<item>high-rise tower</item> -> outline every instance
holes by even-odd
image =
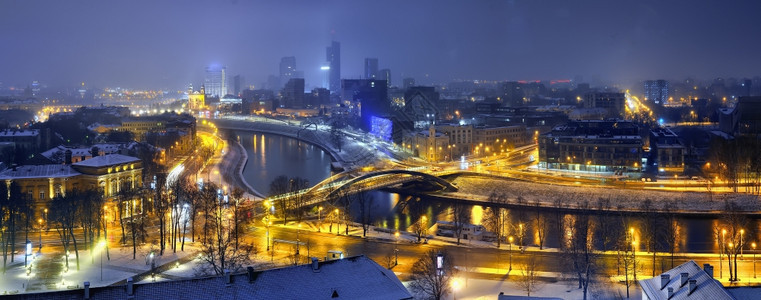
[[[341,90],[341,78],[340,71],[341,67],[340,62],[340,43],[332,40],[331,46],[327,47],[326,52],[326,59],[330,67],[329,72],[329,89],[332,94],[339,94]]]
[[[669,96],[669,82],[665,80],[648,80],[644,82],[644,90],[645,96],[647,100],[659,105],[667,103]]]
[[[285,84],[291,79],[296,77],[296,60],[294,56],[290,56],[288,57],[282,57],[280,64],[280,83]]]
[[[365,58],[364,69],[364,78],[367,79],[374,79],[378,77],[378,59],[376,58]]]
[[[226,73],[226,67],[221,66],[214,64],[206,68],[205,72],[205,76],[204,85],[207,93],[212,97],[216,97],[220,98],[227,94],[228,92]]]

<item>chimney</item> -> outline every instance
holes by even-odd
[[[248,267],[247,268],[247,273],[249,282],[252,283],[255,281],[254,272],[254,268],[250,266]]]
[[[662,274],[661,276],[660,274],[661,282],[661,290],[665,288],[668,284],[670,280],[670,275],[668,274]]]
[[[673,287],[668,287],[667,291],[668,293],[668,298],[666,299],[670,299],[674,296],[674,292]]]
[[[131,277],[130,276],[127,280],[127,295],[130,297],[134,296],[133,289],[133,278]]]
[[[231,286],[232,280],[230,270],[226,269],[224,271],[225,283],[227,287]]]
[[[680,284],[680,288],[684,286],[688,281],[689,275],[690,274],[686,272],[682,272],[681,274],[680,272],[680,277],[681,281]]]
[[[314,257],[312,257],[312,268],[314,272],[318,272],[319,270],[319,262],[318,258]]]
[[[696,289],[697,287],[696,279],[693,279],[689,280],[689,290],[688,295],[692,294]]]
[[[64,153],[65,159],[64,163],[67,165],[73,164],[72,163],[72,151],[69,149],[67,149]]]
[[[90,299],[90,283],[89,281],[85,281],[84,284],[84,299]]]
[[[704,271],[708,274],[710,278],[713,278],[713,266],[710,266],[712,265],[706,263],[705,265],[704,263]]]

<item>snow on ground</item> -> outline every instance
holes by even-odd
[[[675,192],[648,190],[624,189],[601,187],[583,187],[554,185],[515,180],[477,177],[471,176],[460,176],[454,182],[459,186],[459,191],[448,195],[465,199],[484,200],[494,191],[503,192],[508,195],[510,203],[515,203],[515,198],[522,197],[527,204],[540,203],[547,206],[552,206],[553,201],[559,197],[563,200],[563,204],[574,208],[582,200],[590,200],[589,206],[596,209],[598,199],[610,199],[611,209],[635,209],[640,207],[642,202],[647,199],[653,201],[654,209],[661,209],[667,207],[675,210],[694,211],[710,211],[723,210],[726,200],[731,200],[747,210],[759,210],[758,197],[752,195],[732,194],[714,194],[691,192]]]
[[[164,256],[158,256],[158,251],[149,245],[138,248],[135,259],[132,259],[132,247],[110,248],[107,256],[101,247],[96,247],[92,252],[87,250],[79,250],[80,267],[77,271],[76,256],[72,251],[69,256],[69,269],[65,267],[64,255],[59,253],[37,253],[29,257],[28,264],[29,268],[24,268],[24,255],[17,255],[16,260],[8,269],[0,282],[0,295],[20,293],[82,288],[85,281],[89,281],[92,287],[110,285],[134,276],[151,271],[150,252],[154,253],[154,262],[156,267],[176,261],[180,258],[195,253],[193,247],[186,244],[185,252],[171,253],[171,250],[165,252]]]

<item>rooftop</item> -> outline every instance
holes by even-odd
[[[643,292],[648,298],[653,300],[660,299],[669,299],[673,300],[686,299],[701,299],[710,300],[735,299],[726,289],[707,272],[699,267],[696,262],[691,260],[668,271],[659,276],[643,280],[639,280]],[[696,280],[696,285],[695,290],[690,293],[690,287],[689,280]],[[686,273],[688,281],[683,283],[681,277],[681,273]],[[673,288],[673,296],[668,298],[668,288]],[[665,274],[669,278],[664,278]]]
[[[73,164],[74,166],[97,167],[101,167],[127,163],[134,162],[139,162],[140,160],[139,158],[117,154],[110,154],[108,155],[100,156],[78,162]]]
[[[194,300],[211,299],[412,299],[411,295],[393,273],[363,255],[344,259],[320,262],[315,267],[311,264],[288,267],[283,268],[231,275],[229,284],[225,276],[220,276],[140,284],[133,284],[133,299],[190,299]],[[90,298],[95,299],[128,299],[127,285],[90,288]],[[67,290],[65,291],[19,295],[26,299],[72,299],[81,298],[84,294],[84,290]]]
[[[9,179],[39,178],[49,178],[53,177],[58,178],[69,177],[81,174],[67,165],[57,164],[49,164],[47,165],[25,165],[14,168],[9,168],[1,172],[0,173],[0,180]]]

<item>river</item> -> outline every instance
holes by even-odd
[[[278,135],[236,131],[238,136],[248,155],[248,162],[243,172],[244,178],[254,189],[265,195],[269,195],[269,185],[275,177],[282,175],[293,177],[297,176],[307,179],[311,185],[315,184],[330,176],[330,155],[318,147],[292,138]],[[374,225],[395,230],[408,230],[411,225],[419,220],[420,216],[425,215],[430,227],[440,220],[451,221],[451,204],[447,202],[422,199],[381,191],[374,191],[367,194],[370,200],[370,217]],[[681,217],[674,220],[673,227],[678,228],[675,240],[677,252],[717,252],[718,247],[713,230],[719,226],[719,219],[701,218],[685,218]],[[514,224],[523,224],[525,244],[539,244],[539,224],[546,224],[543,244],[548,247],[559,247],[562,236],[561,232],[552,220],[557,219],[553,213],[549,212],[536,213],[532,208],[507,210],[509,223]],[[746,249],[750,249],[750,242],[757,242],[758,233],[761,232],[761,223],[757,218],[748,221],[745,237]],[[643,230],[642,219],[633,217],[629,224],[635,228],[634,238],[640,251],[646,250],[643,243],[647,235]],[[486,209],[478,205],[467,205],[469,223],[482,224]],[[598,248],[603,248],[603,238],[611,236],[598,229],[592,236]],[[355,221],[360,221],[359,210],[356,205],[350,209]],[[660,251],[668,251],[669,243],[661,242],[655,247]],[[659,220],[659,232],[663,233],[668,225],[666,220]],[[512,226],[511,235],[520,235],[520,226]],[[621,219],[613,216],[612,225],[620,227]],[[576,218],[574,214],[568,214],[562,218]],[[665,235],[658,240],[666,240]],[[606,248],[612,249],[612,244]]]

